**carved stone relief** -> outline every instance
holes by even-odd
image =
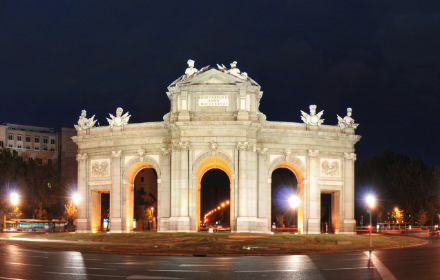
[[[97,160],[91,160],[91,177],[105,177],[110,176],[110,159],[101,159]]]
[[[320,172],[322,177],[340,177],[340,160],[336,159],[321,159],[321,172]]]

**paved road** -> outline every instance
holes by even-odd
[[[440,279],[440,240],[434,240],[429,245],[400,249],[374,251],[370,256],[369,252],[358,252],[334,254],[246,257],[179,257],[135,256],[108,254],[85,253],[62,251],[46,251],[20,248],[0,242],[0,280],[37,279],[182,279],[269,279],[273,280],[282,279],[415,279]]]

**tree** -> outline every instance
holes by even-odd
[[[412,159],[402,154],[396,154],[389,150],[385,150],[378,156],[372,156],[357,164],[356,181],[357,217],[365,214],[365,207],[363,204],[363,197],[367,191],[375,192],[379,200],[375,210],[381,221],[390,221],[395,207],[404,210],[404,219],[407,223],[423,225],[429,224],[438,223],[439,206],[436,198],[438,189],[440,185],[440,167],[434,168],[419,159]]]

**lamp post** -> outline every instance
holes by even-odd
[[[366,200],[368,208],[367,212],[369,212],[370,218],[370,225],[369,234],[369,238],[370,252],[372,249],[372,239],[371,235],[372,231],[372,209],[374,208],[375,204],[375,197],[372,195],[368,195],[366,198]]]
[[[77,206],[78,206],[80,200],[80,196],[79,193],[74,193],[72,196],[73,203]]]
[[[19,197],[17,193],[15,192],[14,192],[10,194],[11,204],[15,207],[18,203],[18,199]]]
[[[296,208],[299,206],[300,202],[300,200],[298,196],[297,195],[293,195],[289,198],[289,202],[290,208],[294,209],[293,210],[293,214],[295,214],[295,212]],[[293,218],[295,218],[295,215],[294,216]]]

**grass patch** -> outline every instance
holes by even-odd
[[[168,233],[146,232],[136,232],[134,233],[71,233],[31,234],[23,236],[35,240],[40,240],[40,242],[16,240],[7,240],[6,242],[30,247],[63,250],[72,250],[88,252],[106,252],[128,254],[161,255],[191,255],[202,253],[209,255],[263,255],[286,254],[302,254],[332,252],[343,252],[369,249],[369,235],[335,235],[331,234],[309,235],[298,235],[281,233],[275,234],[265,234],[213,233],[202,232],[198,233]],[[378,249],[418,245],[427,242],[423,239],[402,235],[373,235],[373,248]],[[52,240],[63,240],[68,242],[49,242]],[[255,235],[259,238],[251,238]],[[45,238],[49,241],[41,241]],[[230,238],[232,236],[237,238]]]

